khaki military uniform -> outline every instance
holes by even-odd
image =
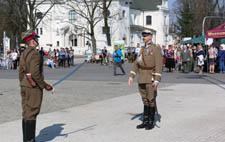
[[[29,47],[22,53],[21,57],[19,69],[19,77],[21,89],[22,104],[23,114],[23,119],[28,120],[36,120],[36,118],[40,111],[42,100],[43,94],[43,90],[46,84],[44,80],[44,78],[42,74],[43,70],[43,59],[38,51],[35,50],[37,49],[30,47]],[[26,75],[27,71],[26,67],[28,68],[30,73],[31,73],[33,79],[37,85],[36,87],[32,87],[27,79]],[[26,61],[25,60],[26,57]]]
[[[160,82],[161,78],[162,70],[163,63],[162,65],[162,54],[161,49],[160,47],[155,45],[156,44],[150,44],[152,45],[147,45],[147,47],[143,47],[140,52],[136,60],[133,65],[133,67],[130,73],[130,77],[134,78],[136,75],[137,74],[138,74],[137,83],[138,81],[139,91],[141,95],[142,99],[142,100],[145,106],[155,107],[155,103],[154,88],[152,87],[152,83],[155,81]]]

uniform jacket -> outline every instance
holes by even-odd
[[[44,88],[46,84],[44,80],[43,71],[43,59],[41,55],[35,48],[29,47],[21,54],[19,69],[19,76],[20,86],[23,87],[28,87],[32,88],[32,87],[29,83],[26,76],[27,70],[26,72],[25,59],[24,59],[26,56],[26,61],[27,67],[32,76],[32,78],[40,89],[42,89]]]
[[[161,49],[160,47],[155,45],[156,44],[152,44],[145,48],[143,47],[140,51],[140,52],[136,60],[133,65],[132,69],[130,73],[130,77],[134,78],[137,73],[138,73],[138,77],[137,82],[140,84],[148,83],[152,83],[153,80],[159,81],[161,80],[162,68],[163,64],[162,59],[163,61]],[[153,68],[151,69],[142,69],[144,68]]]

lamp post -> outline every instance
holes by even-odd
[[[206,19],[225,19],[225,17],[217,16],[205,16],[202,23],[202,36],[206,35],[205,34],[205,30],[204,32],[205,27],[204,27]]]
[[[205,30],[204,32],[205,27],[204,27],[206,19],[208,18],[209,20],[209,18],[212,19],[225,19],[225,17],[219,16],[205,16],[202,23],[202,36],[206,35],[205,34]],[[208,71],[208,58],[207,60],[207,73]]]

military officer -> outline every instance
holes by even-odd
[[[51,85],[47,84],[44,80],[43,73],[43,60],[40,54],[35,48],[39,45],[38,41],[38,37],[35,32],[32,31],[34,30],[28,30],[22,33],[22,39],[27,46],[27,48],[21,55],[20,63],[19,68],[19,78],[21,89],[22,105],[22,109],[23,113],[22,114],[23,118],[22,122],[23,134],[23,142],[35,142],[35,138],[36,120],[38,114],[39,114],[41,106],[43,94],[43,89],[47,89],[45,90],[50,91],[53,89]]]
[[[133,78],[138,74],[138,78],[137,79],[139,90],[144,106],[144,112],[143,114],[144,116],[142,124],[138,125],[137,124],[137,129],[145,128],[147,130],[154,128],[154,118],[156,109],[156,105],[154,91],[156,91],[158,86],[161,79],[162,69],[162,55],[161,48],[153,43],[152,40],[152,33],[150,32],[142,32],[143,40],[145,44],[145,47],[142,47],[136,60],[133,65],[133,67],[130,73],[128,84],[130,87],[133,82]]]

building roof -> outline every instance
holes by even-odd
[[[156,6],[161,5],[162,5],[162,0],[133,0],[132,4],[131,5],[131,9],[141,10],[143,11],[147,11],[151,10],[151,11],[160,9]]]

